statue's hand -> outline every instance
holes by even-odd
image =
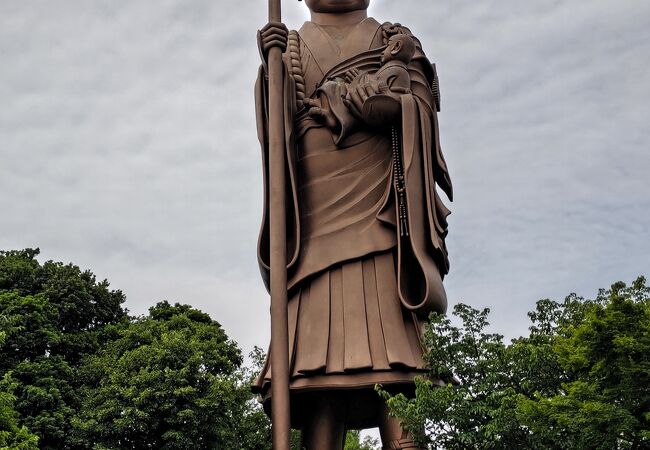
[[[338,124],[336,118],[332,112],[328,101],[327,100],[326,96],[322,96],[321,99],[306,99],[303,104],[308,108],[309,108],[307,112],[310,117],[319,122],[324,124],[328,128],[332,129],[336,128]]]
[[[378,80],[371,77],[361,77],[357,76],[354,82],[351,83],[348,89],[347,95],[343,101],[353,115],[360,119],[363,119],[362,113],[365,102],[368,98],[378,94],[389,94],[390,90],[387,84],[383,81]]]
[[[344,80],[349,84],[353,83],[358,78],[364,74],[364,72],[362,72],[358,69],[356,68],[352,68],[345,72],[344,76]]]
[[[258,46],[263,63],[266,67],[269,52],[272,47],[279,47],[283,52],[287,48],[288,34],[288,29],[283,23],[277,22],[269,22],[260,30],[258,32],[257,38],[258,42]]]

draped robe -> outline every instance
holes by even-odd
[[[409,67],[412,93],[401,96],[401,119],[380,129],[360,125],[349,131],[341,140],[341,130],[331,130],[309,116],[302,104],[302,98],[315,97],[322,84],[352,68],[374,72],[380,67],[380,55],[391,33],[411,33],[399,25],[381,24],[370,17],[352,28],[342,42],[336,42],[324,28],[307,21],[298,33],[292,32],[288,49],[285,53],[285,127],[287,170],[287,235],[292,421],[298,425],[303,405],[301,393],[325,389],[368,391],[377,383],[397,388],[412,386],[413,378],[424,371],[420,333],[423,322],[431,311],[444,312],[447,303],[441,279],[449,268],[444,240],[447,232],[446,218],[449,213],[438,195],[436,185],[451,198],[451,184],[439,144],[436,100],[431,89],[437,81],[434,68],[425,57],[417,40],[417,52]],[[267,93],[263,67],[256,86],[258,134],[262,148],[265,189],[265,204],[257,256],[267,289],[269,276]],[[401,226],[397,218],[391,133],[393,126],[397,132],[406,185],[407,225]],[[269,406],[271,371],[268,359],[254,387]],[[362,422],[350,425],[374,425],[362,419],[370,414],[356,414]]]

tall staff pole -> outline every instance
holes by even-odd
[[[285,161],[284,110],[284,88],[282,57],[282,50],[278,47],[271,47],[268,56],[269,129],[270,235],[271,346],[272,394],[272,441],[274,450],[290,450],[290,429],[288,316],[286,226],[286,184]],[[281,0],[269,0],[269,22],[281,22]]]

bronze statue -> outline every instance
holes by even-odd
[[[282,125],[286,174],[286,259],[288,299],[289,381],[291,426],[302,431],[302,446],[308,450],[342,449],[346,429],[379,427],[384,449],[416,449],[397,419],[388,417],[386,406],[373,389],[377,383],[390,391],[413,395],[413,378],[425,374],[422,356],[421,331],[430,311],[445,312],[447,301],[441,278],[449,271],[445,242],[448,211],[439,196],[436,186],[452,200],[452,187],[439,142],[437,115],[440,105],[436,68],[428,61],[417,38],[400,24],[380,23],[366,16],[369,0],[305,0],[312,17],[297,31],[288,31],[282,23],[270,21],[258,34],[263,62],[256,85],[257,124],[264,162],[265,208],[257,253],[263,278],[269,288],[270,249],[269,218],[269,87],[267,67],[268,53],[279,47],[283,52]],[[271,365],[269,359],[254,387],[261,394],[267,413],[270,409]]]

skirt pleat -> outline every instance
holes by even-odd
[[[307,287],[301,290],[300,299],[300,313],[298,317],[297,332],[298,340],[296,350],[296,356],[294,368],[294,372],[306,373],[320,371],[326,367],[329,329],[330,307],[330,301],[321,301],[324,295],[329,297],[328,277],[318,277]]]
[[[393,254],[388,252],[375,257],[376,280],[381,321],[385,340],[387,357],[390,366],[400,365],[413,368],[417,367],[415,361],[410,342],[407,335],[401,304],[398,296]]]
[[[330,283],[330,295],[331,307],[329,333],[329,345],[327,351],[327,364],[326,373],[330,374],[339,373],[344,373],[345,338],[344,329],[344,313],[343,300],[342,277],[342,269],[339,267],[329,271]],[[327,296],[320,301],[328,301]],[[324,274],[319,276],[326,276]]]
[[[342,272],[344,323],[344,344],[345,349],[344,364],[344,370],[349,371],[373,368],[369,345],[367,320],[366,315],[366,300],[364,294],[364,283],[361,260],[357,260],[343,265]]]
[[[386,352],[386,347],[380,313],[377,290],[374,257],[363,261],[364,294],[366,299],[366,315],[370,350],[374,370],[387,370],[390,368]]]

